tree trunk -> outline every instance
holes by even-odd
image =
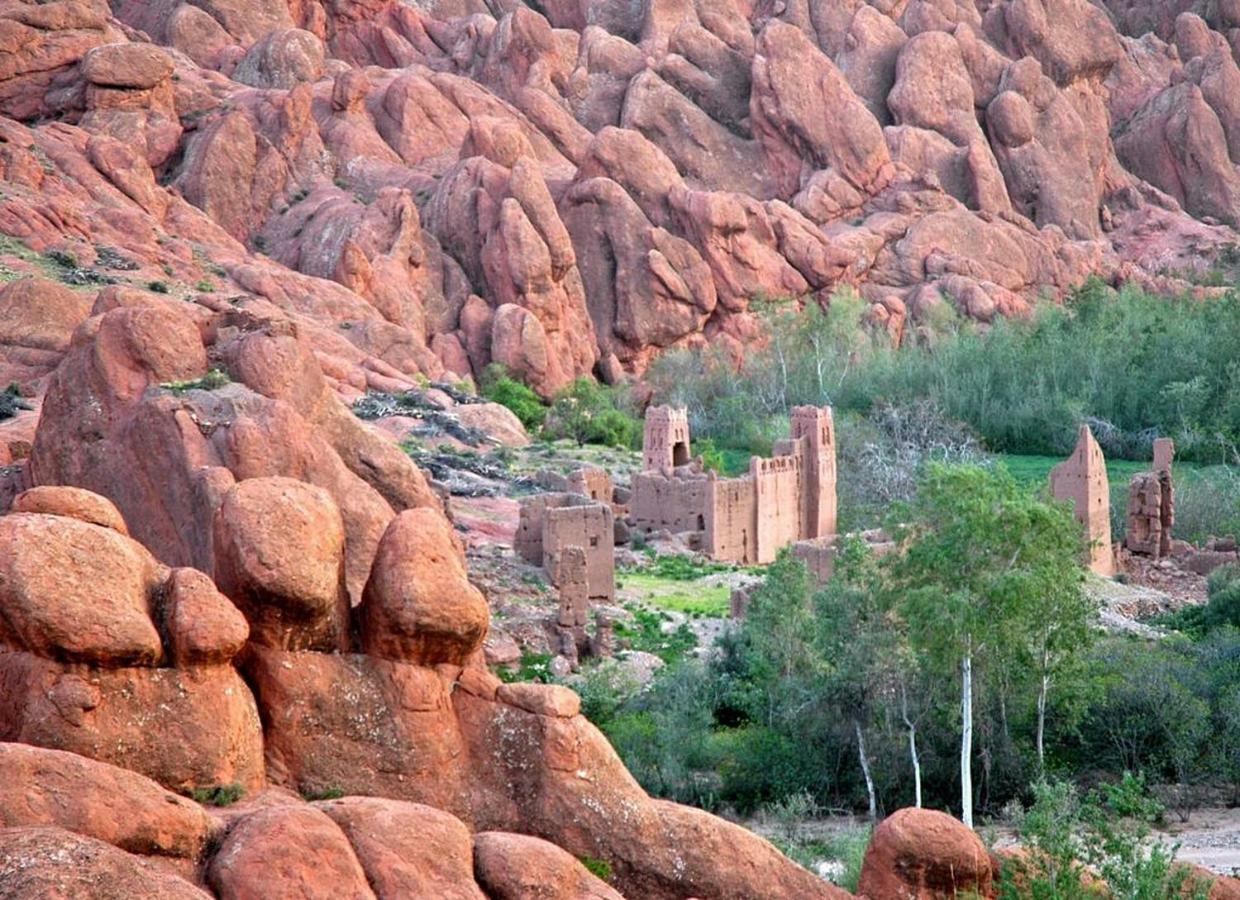
[[[901,689],[901,711],[903,720],[907,728],[910,754],[913,768],[915,796],[915,807],[922,808],[922,791],[920,763],[916,740],[916,727],[908,715],[906,691],[902,684]]]
[[[1039,777],[1045,772],[1044,756],[1044,742],[1046,706],[1050,680],[1045,652],[1044,651],[1042,673],[1040,681],[1037,705],[1036,745]]]
[[[970,645],[966,651],[962,661],[962,679],[961,712],[962,729],[960,763],[962,810],[962,821],[968,828],[973,828],[973,793],[971,764],[973,731],[972,708],[972,658]]]
[[[875,789],[867,754],[862,728],[859,720],[854,719],[854,726],[858,744],[859,757],[866,784],[869,806],[869,818],[873,823],[877,818],[877,809]]]

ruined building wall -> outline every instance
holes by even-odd
[[[1130,481],[1127,509],[1125,545],[1130,551],[1160,558],[1170,553],[1174,520],[1174,491],[1171,471],[1174,457],[1174,443],[1169,439],[1161,438],[1154,441],[1152,471],[1136,474]]]
[[[657,474],[647,473],[633,476],[630,518],[637,528],[649,530],[666,529],[673,532],[700,531],[705,528],[708,478],[704,477],[686,478],[672,478]]]
[[[744,477],[733,479],[711,479],[708,483],[706,509],[706,526],[702,551],[713,559],[742,564],[756,564],[755,523],[755,493],[752,479]]]
[[[755,527],[755,562],[762,564],[773,562],[779,549],[799,539],[802,515],[801,490],[802,473],[800,459],[794,456],[780,456],[767,459],[755,457],[751,459],[749,476],[754,485]]]
[[[573,505],[547,509],[543,529],[543,568],[554,581],[560,570],[560,553],[565,547],[578,546],[586,550],[586,574],[589,599],[593,602],[611,602],[614,598],[614,524],[610,507],[604,504],[590,502],[580,505]]]
[[[634,477],[630,517],[635,527],[646,530],[666,529],[675,533],[702,532],[702,550],[713,558],[750,564],[772,562],[780,548],[798,540],[833,536],[837,521],[835,434],[830,408],[796,407],[791,415],[790,437],[777,442],[771,459],[752,457],[748,474],[736,479],[707,479],[686,465],[687,456],[672,448],[684,448],[686,455],[690,444],[685,410],[654,406],[647,414],[644,441],[644,473]]]
[[[576,470],[566,478],[567,491],[588,497],[594,501],[611,504],[613,497],[613,483],[610,473],[604,469],[594,466],[586,466]]]
[[[527,563],[541,566],[553,584],[558,587],[561,551],[566,547],[577,546],[582,548],[586,555],[588,595],[593,602],[611,602],[614,598],[614,520],[610,505],[595,502],[584,496],[564,493],[549,493],[523,498],[520,504],[518,524],[513,548]]]
[[[677,466],[687,465],[691,458],[690,436],[686,409],[664,406],[656,406],[647,410],[643,435],[643,469],[648,472],[661,472],[668,473]]]
[[[835,535],[837,528],[837,481],[835,431],[831,409],[807,406],[793,408],[791,418],[791,437],[801,442],[802,462],[805,474],[803,490],[804,508],[802,538],[810,539]]]
[[[1077,445],[1069,458],[1052,469],[1050,476],[1051,492],[1056,499],[1072,501],[1077,520],[1083,524],[1090,542],[1089,568],[1097,574],[1107,576],[1114,574],[1115,568],[1111,537],[1109,484],[1103,454],[1088,426],[1082,426],[1079,433]]]
[[[834,571],[837,536],[832,536],[809,539],[796,542],[792,546],[792,554],[804,563],[813,582],[818,585],[823,585],[830,581]]]

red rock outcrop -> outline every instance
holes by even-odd
[[[15,381],[34,409],[5,424],[1,441],[0,664],[0,810],[0,881],[24,895],[75,895],[105,881],[117,896],[270,896],[333,885],[332,895],[404,894],[414,882],[438,896],[843,897],[738,826],[646,796],[565,688],[502,684],[482,666],[488,608],[467,577],[459,543],[428,480],[391,440],[353,418],[347,404],[367,391],[401,392],[428,378],[476,376],[498,361],[548,397],[577,377],[640,374],[661,349],[717,341],[739,356],[754,333],[751,300],[776,294],[821,299],[849,284],[871,304],[867,320],[900,341],[944,302],[976,321],[1028,314],[1037,296],[1062,297],[1089,275],[1146,282],[1172,260],[1234,244],[1240,219],[1239,18],[1227,4],[1116,9],[1118,27],[1086,0],[1004,0],[990,4],[749,3],[527,4],[194,0],[7,0],[0,7],[0,281],[0,384]],[[939,814],[902,810],[877,829],[861,884],[869,895],[987,889],[989,870],[975,837]],[[170,794],[237,784],[256,800],[214,816]],[[615,883],[603,886],[573,859],[606,860]],[[309,806],[287,792],[368,794]],[[54,783],[73,785],[72,799],[54,799]]]
[[[858,889],[859,896],[873,900],[899,897],[914,900],[934,900],[966,894],[989,896],[993,877],[990,859],[985,846],[976,833],[949,815],[933,810],[917,808],[906,808],[893,813],[876,828],[864,858]]]

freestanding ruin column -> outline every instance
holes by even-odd
[[[1115,571],[1110,524],[1109,483],[1103,454],[1088,426],[1082,425],[1075,449],[1069,458],[1053,468],[1050,474],[1051,492],[1056,499],[1072,501],[1076,518],[1085,526],[1090,545],[1089,552],[1089,568],[1098,575],[1111,576]]]
[[[1169,439],[1161,438],[1154,441],[1152,471],[1137,474],[1130,480],[1125,545],[1132,552],[1151,556],[1157,559],[1169,554],[1174,520],[1174,493],[1171,472],[1175,444]]]

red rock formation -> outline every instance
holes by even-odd
[[[858,889],[860,897],[878,900],[897,897],[912,900],[928,900],[965,895],[989,896],[992,884],[991,862],[985,846],[974,832],[949,815],[933,810],[917,808],[906,808],[893,813],[876,828],[864,858]]]
[[[436,896],[522,895],[548,887],[582,897],[610,895],[562,853],[608,860],[616,890],[632,896],[842,896],[739,827],[646,796],[562,688],[500,685],[480,664],[487,609],[466,578],[458,544],[428,481],[395,445],[351,416],[348,400],[502,362],[548,397],[577,376],[640,373],[660,349],[718,339],[742,353],[757,295],[822,295],[851,284],[872,304],[868,320],[898,339],[940,302],[978,321],[1027,313],[1036,296],[1062,297],[1089,274],[1148,282],[1164,264],[1235,243],[1240,204],[1235,10],[1226,4],[1116,10],[1123,36],[1086,0],[1002,0],[981,11],[967,4],[695,3],[487,5],[478,1],[324,3],[319,0],[6,0],[0,9],[0,273],[0,383],[17,382],[36,408],[5,424],[0,451],[0,593],[0,739],[30,748],[0,758],[22,784],[18,801],[0,779],[0,880],[29,895],[77,895],[102,880],[126,897],[272,894],[335,873],[338,893],[402,893],[412,879],[435,885]],[[864,884],[910,872],[923,882],[982,889],[972,844],[937,820],[913,825],[946,843],[921,856],[896,816],[878,830]],[[312,807],[277,789],[219,818],[205,841],[198,807],[164,799],[142,776],[175,792],[228,785],[384,796]],[[133,797],[127,820],[97,808],[103,790]],[[79,786],[74,804],[45,802],[54,777]]]

